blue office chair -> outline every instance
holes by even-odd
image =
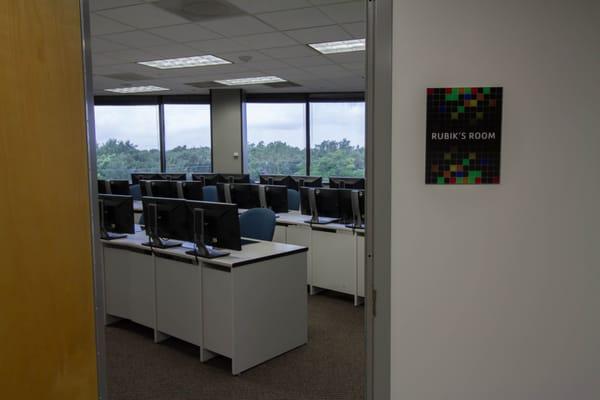
[[[275,229],[276,221],[276,215],[272,210],[264,208],[255,208],[247,211],[240,215],[240,228],[241,236],[259,240],[272,241]]]
[[[289,189],[287,190],[288,198],[288,209],[291,210],[298,211],[300,207],[300,196],[299,192],[293,189]]]
[[[133,198],[133,200],[141,200],[142,198],[141,188],[139,184],[135,184],[130,186],[130,192]]]
[[[220,201],[218,199],[217,187],[212,185],[208,185],[203,187],[203,200],[205,201],[216,202]]]

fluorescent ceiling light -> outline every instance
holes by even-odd
[[[342,41],[328,42],[309,44],[308,45],[323,54],[327,54],[342,53],[360,51],[365,51],[366,47],[366,43],[365,39],[357,39],[353,40],[348,40]]]
[[[214,65],[231,64],[231,62],[212,55],[205,55],[201,56],[198,56],[168,59],[138,62],[139,64],[160,69],[168,69],[185,68]]]
[[[273,83],[286,82],[286,80],[275,76],[264,76],[260,77],[256,77],[233,79],[221,80],[217,80],[213,82],[225,85],[232,86],[244,85],[263,84]]]
[[[105,89],[105,91],[107,91],[117,93],[139,93],[148,92],[167,91],[171,89],[155,86],[150,85],[148,86],[123,87],[119,88]]]

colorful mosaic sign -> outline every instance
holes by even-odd
[[[427,88],[427,124],[426,183],[446,185],[451,184],[500,184],[501,123],[502,117],[502,87],[478,87],[476,88]]]

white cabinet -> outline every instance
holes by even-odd
[[[286,225],[276,225],[274,233],[273,240],[275,242],[283,243],[287,243],[287,229]]]
[[[353,295],[356,293],[356,283],[355,238],[352,231],[330,229],[317,227],[313,227],[311,240],[312,264],[312,285],[319,287]]]
[[[357,295],[361,297],[365,297],[365,238],[363,233],[358,233],[355,235],[356,241],[356,253],[357,275]]]
[[[309,248],[307,256],[307,272],[308,284],[312,286],[312,279],[313,281],[312,272],[312,261],[311,230],[310,225],[307,224],[303,225],[288,225],[286,231],[286,243],[308,247]]]

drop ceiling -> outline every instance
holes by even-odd
[[[94,91],[96,95],[111,94],[104,89],[132,86],[156,86],[170,88],[169,94],[207,94],[211,87],[220,87],[212,81],[264,76],[277,76],[289,81],[291,85],[251,85],[240,87],[251,93],[304,92],[352,92],[363,91],[365,87],[365,52],[322,55],[306,44],[361,38],[365,38],[365,0],[110,0],[91,0],[92,61],[93,67]],[[232,62],[232,64],[165,70],[161,70],[136,63],[140,61],[196,56],[211,54]]]

